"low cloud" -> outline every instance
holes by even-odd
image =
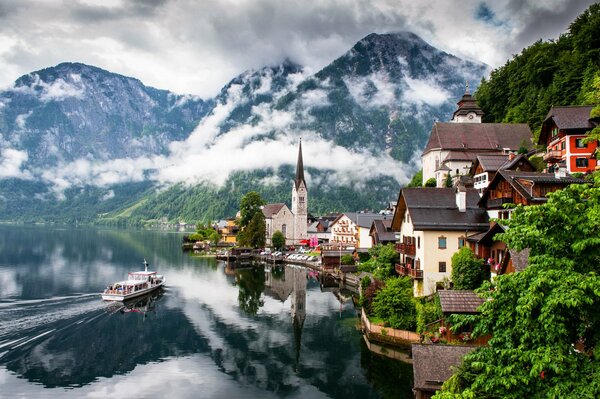
[[[449,101],[451,97],[451,93],[450,93],[431,79],[424,80],[418,79],[413,79],[409,77],[404,77],[403,81],[406,86],[406,88],[403,94],[403,99],[408,102],[416,104],[417,106],[425,104],[432,106],[438,106]]]
[[[0,150],[0,179],[15,178],[29,180],[33,178],[32,174],[28,170],[24,170],[23,167],[24,163],[28,160],[28,153],[25,151],[21,151],[10,148],[5,148]]]

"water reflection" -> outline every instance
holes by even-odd
[[[398,376],[380,380],[370,370],[395,363],[365,352],[350,295],[338,286],[324,287],[318,274],[303,268],[263,265],[242,269],[231,268],[213,259],[195,258],[182,254],[179,248],[180,236],[154,232],[70,231],[28,228],[9,230],[0,225],[0,245],[7,250],[0,255],[0,381],[2,395],[31,397],[54,396],[114,396],[139,384],[140,396],[221,397],[405,397],[398,385],[412,379],[411,368],[394,369]],[[118,280],[145,257],[167,278],[168,290],[133,303],[109,304],[100,301],[98,293],[108,282]],[[27,256],[26,247],[40,244],[35,261]]]

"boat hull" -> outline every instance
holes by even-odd
[[[164,281],[151,287],[127,294],[117,294],[103,293],[101,298],[105,301],[126,301],[133,298],[147,294],[156,290],[164,286]]]

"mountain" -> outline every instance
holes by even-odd
[[[133,157],[150,154],[166,154],[169,142],[186,138],[197,124],[212,108],[212,102],[189,96],[176,95],[167,91],[144,86],[139,80],[108,72],[98,68],[78,63],[63,63],[53,67],[33,72],[18,79],[12,88],[0,93],[0,131],[6,147],[27,152],[29,166],[51,166],[84,158],[100,160]]]
[[[485,65],[459,59],[433,47],[410,32],[369,35],[323,69],[314,74],[291,61],[244,73],[230,81],[214,99],[203,100],[146,87],[141,82],[82,64],[63,64],[21,77],[11,89],[0,93],[0,162],[6,172],[0,172],[0,220],[97,221],[113,223],[162,219],[177,220],[203,220],[232,215],[245,191],[259,190],[268,201],[289,202],[298,140],[302,137],[312,213],[377,208],[396,197],[399,188],[418,168],[418,159],[434,120],[448,120],[465,89],[465,82],[477,83],[488,69]]]

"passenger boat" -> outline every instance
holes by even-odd
[[[155,271],[148,271],[148,264],[144,258],[144,271],[130,272],[128,275],[127,280],[114,283],[114,284],[106,288],[102,294],[102,299],[106,301],[125,301],[151,292],[163,286],[165,282],[164,276],[160,275]]]

